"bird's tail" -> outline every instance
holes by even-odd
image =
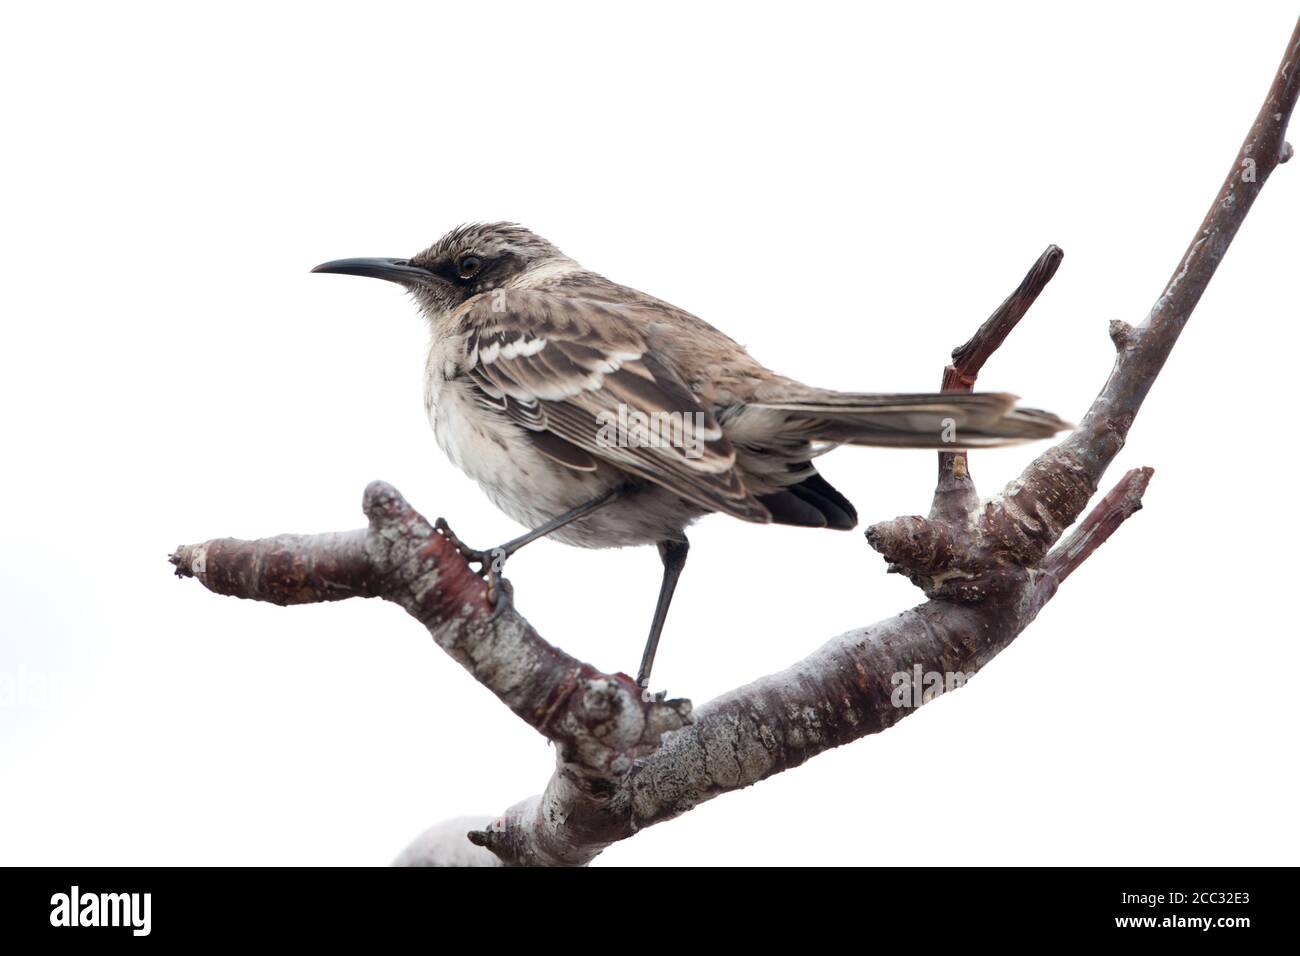
[[[965,393],[959,392],[904,394],[847,393],[802,386],[754,406],[785,413],[789,432],[813,441],[837,444],[945,449],[1000,446],[1050,437],[1059,431],[1074,427],[1050,412],[1015,407],[1016,396],[1005,393]]]

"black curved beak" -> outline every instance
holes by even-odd
[[[428,270],[412,265],[407,259],[387,258],[349,258],[330,261],[319,265],[312,269],[312,273],[332,273],[373,277],[408,285],[415,283],[429,283],[438,278]]]

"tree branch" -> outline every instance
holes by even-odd
[[[1099,548],[1123,522],[1142,507],[1142,498],[1154,470],[1147,467],[1130,470],[1121,480],[1094,508],[1089,514],[1042,562],[1030,596],[1035,612],[1054,595],[1059,584]]]
[[[643,700],[641,690],[626,674],[606,675],[548,643],[503,599],[495,607],[487,600],[486,587],[453,544],[386,483],[373,481],[364,492],[363,509],[369,520],[368,529],[319,535],[286,535],[254,541],[220,539],[178,548],[170,558],[178,576],[193,577],[216,593],[286,605],[373,596],[398,604],[426,627],[436,643],[525,722],[556,744],[559,768],[544,794],[508,812],[513,828],[478,830],[475,842],[514,862],[549,864],[584,863],[602,849],[597,829],[580,824],[606,802],[614,780],[624,779],[634,760],[654,750],[663,734],[684,726],[690,719],[690,701]],[[574,849],[571,837],[577,831],[584,837]]]
[[[983,366],[1025,315],[1057,271],[1064,257],[1064,251],[1054,244],[1048,246],[1016,288],[991,315],[967,342],[952,351],[953,362],[944,370],[943,390],[968,391],[972,389]]]
[[[941,384],[941,391],[971,391],[983,366],[1024,316],[1059,268],[1064,254],[1058,246],[1049,245],[1016,288],[991,315],[967,342],[952,351],[952,363],[945,368]],[[952,524],[963,524],[975,509],[979,499],[969,471],[967,450],[939,451],[939,473],[930,518]]]
[[[938,693],[960,686],[1028,626],[1062,581],[1139,508],[1152,470],[1131,470],[1071,535],[1057,543],[1086,507],[1182,329],[1268,176],[1291,152],[1282,139],[1300,89],[1300,22],[1272,87],[1226,181],[1179,266],[1143,325],[1112,324],[1117,356],[1110,377],[1075,432],[1037,457],[1002,493],[980,506],[962,451],[943,452],[932,514],[894,519],[868,528],[868,542],[925,591],[928,601],[895,617],[841,635],[786,670],[725,693],[694,712],[687,701],[644,700],[627,674],[604,674],[545,642],[505,600],[497,610],[486,600],[485,587],[453,546],[386,484],[375,482],[365,492],[369,528],[337,534],[276,537],[253,542],[222,539],[180,548],[171,558],[180,576],[193,576],[214,592],[287,605],[372,596],[398,603],[425,626],[436,642],[521,718],[556,744],[557,766],[544,791],[491,820],[454,821],[427,832],[397,860],[404,864],[586,864],[611,843],[717,796],[798,765],[816,754],[891,726]],[[944,387],[967,388],[1056,271],[1062,252],[1050,246],[1021,284],[966,345],[954,351]]]

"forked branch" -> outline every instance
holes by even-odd
[[[215,592],[283,604],[313,603],[358,596],[377,597],[399,604],[426,627],[437,643],[522,719],[556,744],[557,767],[542,793],[519,803],[494,820],[455,821],[427,832],[399,861],[408,864],[586,864],[608,845],[720,794],[755,783],[829,749],[891,726],[945,687],[915,687],[915,674],[971,675],[1020,634],[1067,576],[1139,508],[1152,470],[1131,470],[1064,541],[1124,442],[1144,399],[1252,204],[1275,167],[1292,154],[1283,137],[1300,91],[1300,26],[1298,22],[1271,89],[1210,211],[1146,320],[1139,325],[1111,324],[1117,355],[1110,377],[1074,433],[1036,458],[1003,492],[981,506],[962,450],[944,451],[931,514],[877,523],[867,531],[868,542],[925,591],[928,601],[891,619],[840,635],[788,669],[735,689],[692,711],[688,701],[645,700],[627,675],[603,673],[547,643],[506,601],[494,609],[481,582],[455,548],[389,486],[376,481],[365,492],[369,528],[337,534],[275,537],[252,542],[223,539],[181,548],[171,557],[179,575],[194,577]],[[970,389],[980,369],[1024,314],[1060,265],[1061,251],[1050,246],[1018,288],[954,356],[945,374],[945,388]]]

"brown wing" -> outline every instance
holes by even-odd
[[[498,298],[487,296],[466,314],[463,327],[470,333],[468,366],[464,373],[481,393],[481,400],[537,435],[539,450],[569,467],[589,471],[599,459],[660,485],[701,506],[755,522],[769,522],[769,512],[748,492],[735,466],[735,453],[713,415],[699,402],[672,369],[650,353],[637,327],[654,319],[652,306],[553,295],[540,292],[514,292]]]

